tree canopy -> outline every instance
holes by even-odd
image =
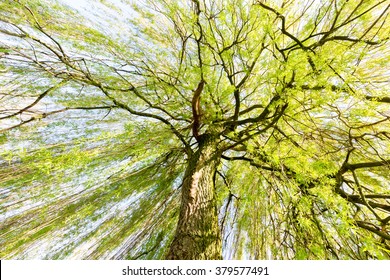
[[[200,258],[206,259],[390,259],[390,71],[389,19],[390,1],[352,0],[184,0],[84,0],[77,6],[66,0],[1,0],[0,6],[0,257],[19,259],[166,259]]]

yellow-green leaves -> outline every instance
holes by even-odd
[[[2,258],[163,258],[172,239],[178,217],[183,180],[188,161],[211,134],[218,143],[214,157],[220,157],[214,179],[225,258],[278,259],[345,259],[388,258],[389,232],[389,103],[389,1],[335,1],[319,0],[276,1],[220,0],[206,1],[146,0],[137,1],[90,0],[76,4],[61,0],[6,1],[0,1],[0,219]],[[193,97],[199,84],[205,84],[197,99]],[[193,130],[195,121],[199,122],[199,137]]]

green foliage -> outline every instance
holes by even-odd
[[[218,142],[216,156],[222,157],[215,176],[215,190],[225,259],[388,259],[390,242],[389,139],[389,40],[388,7],[386,1],[230,1],[168,1],[152,0],[136,1],[86,0],[88,9],[61,0],[0,1],[0,234],[1,258],[29,259],[33,258],[52,259],[74,258],[95,259],[164,259],[173,238],[181,202],[182,181],[191,157],[200,147],[193,134],[193,94],[201,80],[206,83],[200,97],[200,134],[212,135]]]

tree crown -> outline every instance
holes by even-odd
[[[214,0],[162,1],[158,0],[130,1],[87,1],[86,8],[74,7],[64,1],[7,0],[0,3],[0,145],[1,187],[3,257],[32,258],[43,247],[42,258],[163,258],[173,234],[180,202],[180,189],[188,159],[195,153],[204,135],[212,135],[218,140],[218,154],[222,159],[215,178],[225,258],[388,258],[390,210],[389,173],[389,73],[386,67],[390,60],[388,15],[390,5],[388,1],[280,1]]]

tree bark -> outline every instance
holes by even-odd
[[[190,157],[183,181],[182,190],[182,199],[179,219],[175,235],[168,254],[166,258],[172,260],[209,260],[222,259],[222,246],[216,201],[214,178],[220,158],[220,156],[217,151],[217,142],[215,138],[207,135],[202,135],[199,144],[198,151]]]

